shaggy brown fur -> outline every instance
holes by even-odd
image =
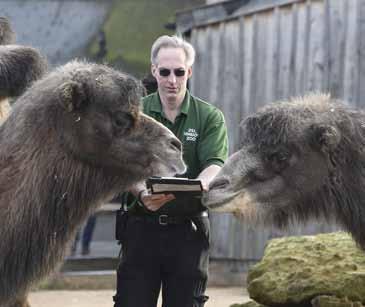
[[[12,303],[15,298],[25,295],[30,285],[51,272],[64,257],[67,245],[80,225],[99,204],[112,198],[117,192],[128,189],[131,185],[153,174],[170,175],[186,171],[182,159],[181,144],[168,129],[140,112],[139,107],[141,85],[129,76],[102,65],[73,62],[56,70],[38,81],[17,100],[9,117],[0,127],[0,306]]]
[[[34,48],[15,45],[8,45],[4,46],[0,46],[0,98],[18,96],[33,82],[41,77],[45,72],[47,68],[47,63],[44,57]]]
[[[15,34],[12,29],[9,20],[5,17],[1,17],[0,15],[0,45],[6,45],[11,44],[15,42]]]
[[[6,45],[8,46],[0,46],[0,125],[3,120],[10,113],[10,106],[8,98],[18,96],[33,82],[41,77],[45,72],[47,68],[47,64],[45,59],[40,54],[37,50],[33,48],[14,45],[8,45],[14,42],[15,35],[11,28],[8,20],[4,17],[0,17],[0,45]]]
[[[47,66],[45,59],[33,48],[12,45],[8,46],[0,46],[0,126],[10,113],[10,109],[9,97],[20,95],[28,86],[45,73]],[[14,43],[15,35],[10,26],[9,22],[6,18],[0,17],[0,45],[5,45]],[[21,295],[8,305],[8,307],[30,307],[24,295]]]
[[[352,109],[326,95],[312,95],[304,98],[297,98],[288,102],[276,103],[265,107],[257,113],[247,118],[242,124],[244,136],[241,150],[231,156],[211,185],[211,189],[205,200],[206,205],[224,211],[234,212],[250,221],[256,220],[281,227],[285,227],[291,222],[301,221],[305,222],[311,218],[324,218],[330,221],[334,220],[350,232],[359,246],[365,249],[365,132],[365,112]]]

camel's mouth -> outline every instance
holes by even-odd
[[[235,192],[230,192],[222,188],[219,188],[215,187],[214,189],[210,190],[206,193],[203,196],[202,200],[203,204],[209,208],[213,209],[225,206],[227,204],[233,200],[240,193],[239,191]]]
[[[226,188],[230,185],[230,181],[225,177],[220,177],[216,179],[215,179],[211,182],[209,186],[209,190],[219,190],[228,189]]]
[[[182,161],[182,156],[177,156],[171,159],[169,159],[165,156],[155,155],[154,156],[154,161],[155,159],[156,166],[154,170],[154,174],[160,176],[172,176],[178,174],[182,174],[186,172],[186,166],[183,160]]]
[[[209,192],[205,193],[202,200],[205,205],[210,208],[215,208],[223,206],[227,203],[231,201],[239,193],[231,191],[231,183],[229,179],[224,176],[215,178],[210,184],[209,187]]]

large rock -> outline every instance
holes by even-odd
[[[320,295],[328,295],[340,298],[346,297],[349,301],[365,303],[365,252],[358,249],[350,236],[342,232],[323,234],[315,236],[306,236],[282,238],[270,241],[266,249],[262,260],[250,270],[247,280],[249,296],[260,304],[270,306],[310,306],[312,299]]]
[[[364,305],[359,302],[353,302],[346,298],[336,298],[338,297],[323,295],[325,296],[318,296],[314,298],[311,302],[313,307],[364,307]]]

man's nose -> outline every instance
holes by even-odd
[[[176,81],[176,77],[174,73],[175,72],[171,72],[169,76],[168,77],[168,81],[172,83],[175,83]]]

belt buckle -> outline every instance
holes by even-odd
[[[164,226],[168,225],[168,215],[159,215],[159,216],[158,220],[160,225]]]

